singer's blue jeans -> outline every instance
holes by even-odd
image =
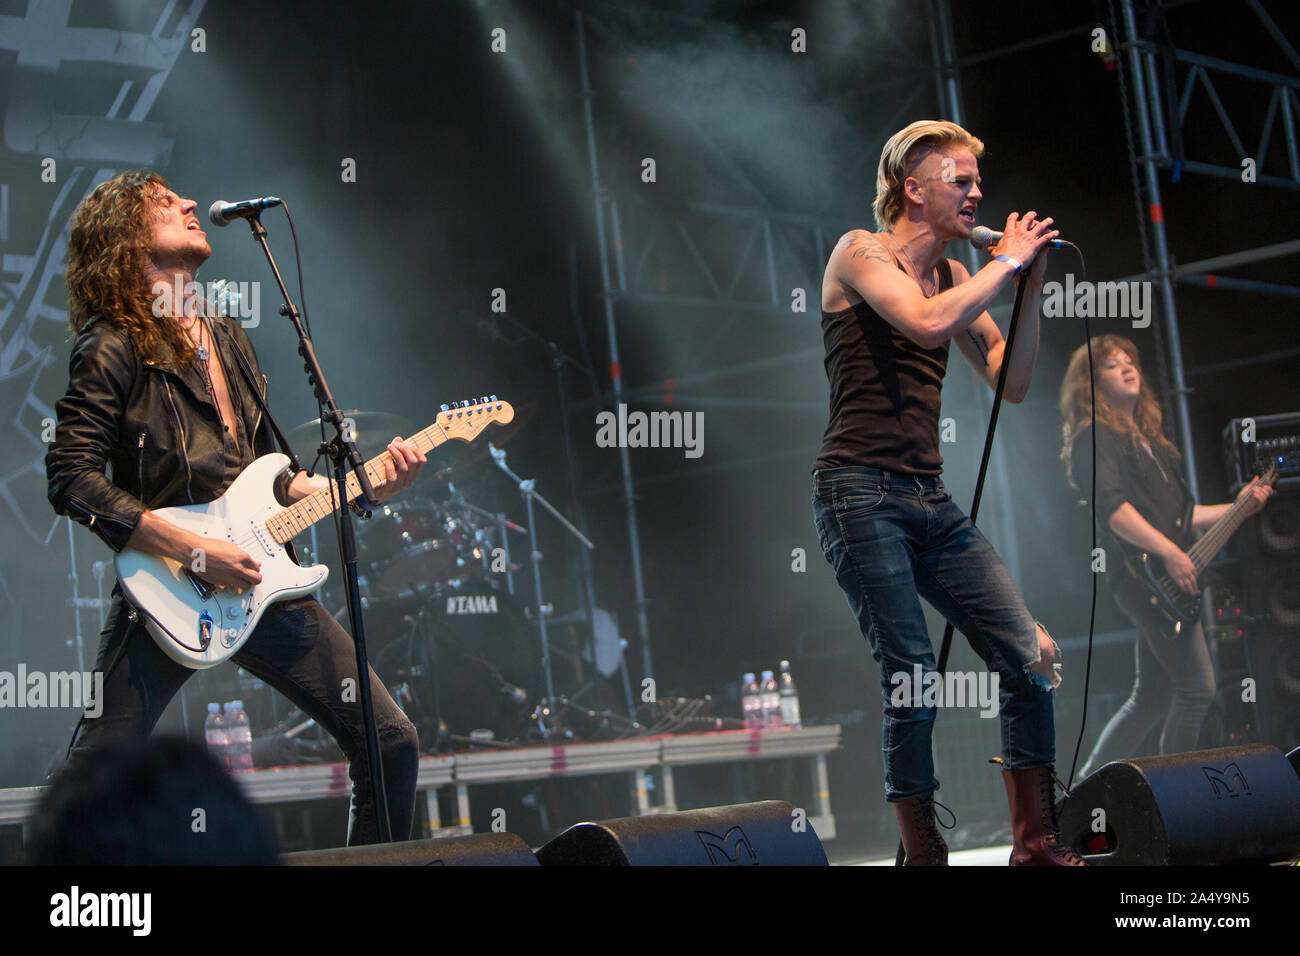
[[[883,705],[883,748],[886,799],[893,802],[930,794],[940,785],[934,775],[931,736],[936,707],[891,703],[898,673],[912,676],[917,664],[925,675],[936,671],[935,658],[919,598],[924,597],[967,638],[973,649],[999,679],[998,696],[1002,754],[1006,769],[1029,769],[1054,763],[1053,687],[1059,683],[1059,648],[1056,655],[1058,673],[1052,681],[1027,669],[1040,660],[1036,623],[1011,575],[988,541],[954,502],[939,477],[918,478],[857,466],[814,471],[813,509],[820,544],[880,668]]]

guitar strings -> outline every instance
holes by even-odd
[[[293,532],[286,541],[290,540],[338,509],[335,483],[331,481],[329,488],[319,490],[280,510],[263,524],[269,532],[271,522],[277,520]],[[410,437],[410,441],[423,452],[430,451],[449,440],[446,430],[442,425],[435,423]],[[364,465],[372,482],[387,471],[381,467],[393,456],[386,451]],[[259,536],[255,531],[230,540],[243,550],[251,552],[259,543]],[[350,500],[360,495],[361,491],[355,475],[351,473],[346,480]],[[318,502],[323,512],[319,517],[313,513]],[[313,520],[304,520],[299,517],[305,512]],[[440,441],[435,438],[434,429],[442,433]],[[422,447],[427,442],[428,448]]]

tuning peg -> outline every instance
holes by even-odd
[[[494,393],[493,395],[489,396],[489,401],[493,402],[497,402],[497,397]]]
[[[446,403],[440,404],[440,411],[445,412],[450,410],[450,406]]]

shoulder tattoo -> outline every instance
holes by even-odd
[[[890,263],[892,258],[885,250],[882,244],[871,233],[864,230],[854,230],[844,237],[842,244],[852,258],[858,258],[873,259],[886,264]]]

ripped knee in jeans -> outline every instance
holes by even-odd
[[[1035,621],[1036,628],[1035,633],[1037,652],[1034,660],[1023,666],[1033,684],[1042,690],[1050,692],[1061,684],[1061,656],[1059,647],[1041,622]],[[1043,637],[1051,644],[1051,657],[1047,662],[1043,658]]]

